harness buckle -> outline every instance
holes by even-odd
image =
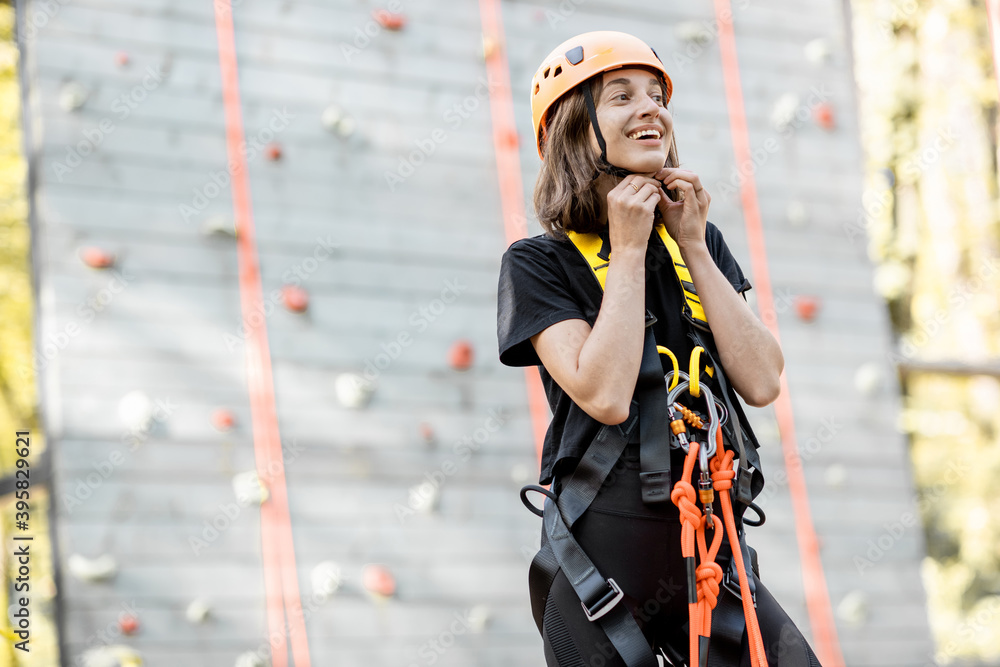
[[[581,604],[588,620],[592,622],[600,618],[608,613],[613,609],[615,605],[623,599],[624,593],[613,578],[608,578],[606,582],[611,589],[592,605],[589,608],[583,600]]]

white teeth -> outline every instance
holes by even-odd
[[[629,135],[629,139],[639,139],[645,137],[650,137],[658,139],[660,138],[660,133],[656,130],[649,129],[651,130],[643,130]]]

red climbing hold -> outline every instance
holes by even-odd
[[[212,413],[211,420],[213,427],[220,431],[228,431],[232,429],[235,424],[236,420],[234,413],[226,408],[219,408]]]
[[[420,433],[422,438],[426,443],[430,443],[434,442],[435,438],[435,433],[433,427],[429,423],[425,422],[420,422],[419,427]]]
[[[394,13],[384,9],[374,11],[374,18],[383,28],[395,31],[401,30],[405,26],[406,22],[405,16],[399,13]]]
[[[137,618],[131,615],[125,614],[120,617],[119,622],[119,626],[122,633],[126,635],[133,635],[139,630],[139,623]]]
[[[795,298],[794,303],[796,312],[799,318],[806,322],[810,322],[815,319],[820,305],[820,300],[813,296],[800,295]]]
[[[458,340],[452,344],[448,354],[448,362],[455,370],[466,370],[472,366],[474,355],[472,344],[466,340]]]
[[[308,294],[303,288],[292,285],[287,285],[282,288],[282,295],[285,307],[292,312],[300,313],[307,310],[309,302],[309,298]]]
[[[128,53],[124,51],[118,51],[115,56],[115,60],[116,64],[120,67],[127,67],[130,63],[130,57]]]
[[[833,107],[831,104],[824,102],[817,105],[813,111],[814,118],[817,124],[822,128],[826,130],[831,130],[835,128],[835,117]]]
[[[282,150],[280,144],[273,142],[268,144],[265,150],[266,158],[272,161],[277,161],[281,159],[282,155]]]
[[[110,267],[114,264],[115,258],[113,254],[95,246],[81,248],[79,255],[82,261],[88,266],[92,268],[102,269]]]
[[[385,566],[376,564],[370,564],[365,566],[362,575],[362,583],[367,590],[376,595],[384,597],[390,597],[395,593],[396,587],[396,583],[394,578],[390,571]]]

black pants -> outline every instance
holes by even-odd
[[[573,534],[603,576],[615,579],[624,592],[631,611],[652,646],[670,646],[677,655],[688,657],[688,612],[685,568],[680,549],[681,526],[677,508],[671,503],[645,506],[640,496],[638,444],[629,444],[586,513],[574,525]],[[551,585],[544,614],[543,637],[546,662],[549,667],[624,667],[624,663],[599,625],[586,620],[579,598],[561,570]],[[756,576],[757,615],[770,667],[819,667],[819,662],[801,633]],[[671,468],[674,481],[680,478],[683,452],[677,451]],[[732,554],[725,540],[716,561],[725,567]],[[749,667],[750,661],[747,636],[744,631],[742,667]],[[557,473],[553,489],[558,493],[564,476]]]

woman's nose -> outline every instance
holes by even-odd
[[[640,114],[646,116],[657,116],[661,107],[658,102],[655,101],[652,96],[645,94],[640,99]]]

